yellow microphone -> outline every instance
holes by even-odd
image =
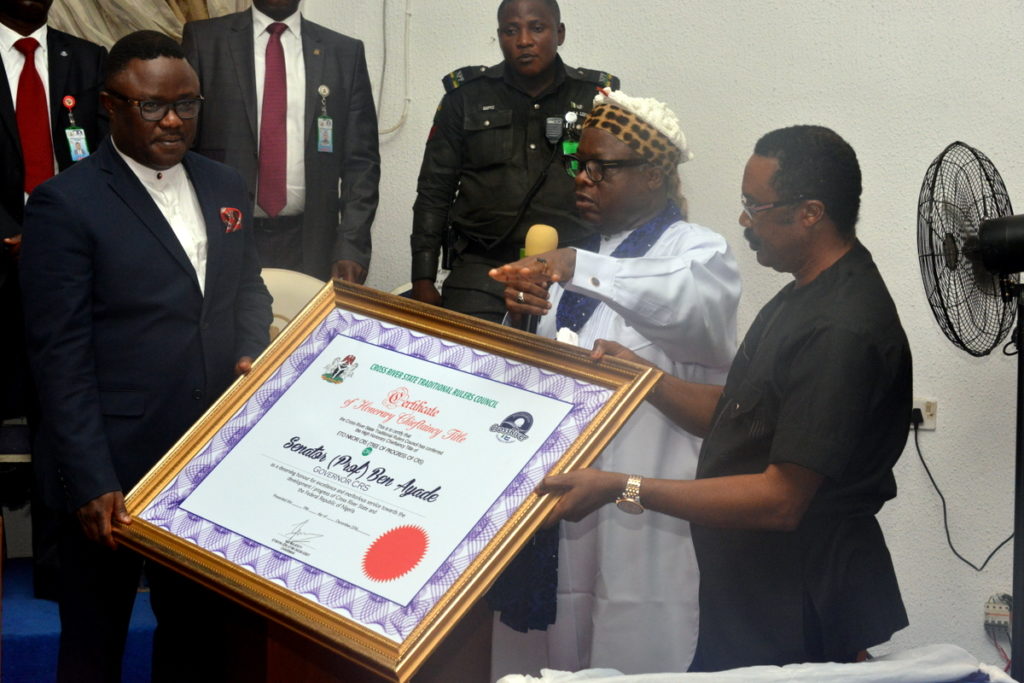
[[[526,235],[524,247],[521,251],[521,257],[528,257],[552,251],[558,248],[558,232],[554,227],[544,224],[534,224],[529,229]],[[540,316],[530,315],[526,317],[524,329],[529,332],[536,333]]]
[[[538,255],[558,248],[558,234],[556,229],[550,225],[540,224],[534,224],[529,229],[526,235],[525,241],[525,245],[520,254],[521,258]]]

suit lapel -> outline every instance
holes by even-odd
[[[96,154],[100,157],[101,170],[109,174],[109,187],[123,201],[125,205],[154,236],[167,252],[189,276],[195,285],[198,294],[200,291],[195,269],[189,260],[177,237],[152,198],[139,180],[119,155],[108,138],[101,145]]]
[[[226,37],[228,41],[237,80],[241,84],[242,104],[254,140],[258,140],[257,110],[255,80],[253,25],[251,11],[240,12],[237,19]]]
[[[21,156],[20,136],[17,127],[14,104],[11,93],[10,84],[7,77],[5,69],[0,68],[0,124],[11,139],[13,143],[13,149],[17,150],[19,157],[18,161],[19,165],[23,163]]]
[[[324,82],[323,78],[326,47],[319,31],[317,31],[303,18],[301,24],[303,53],[306,78],[305,123],[303,146],[308,150],[309,141],[317,135],[316,118],[320,115],[321,105],[318,89]],[[341,93],[332,92],[327,97],[340,97]]]
[[[66,89],[72,64],[75,57],[61,34],[53,29],[47,29],[47,44],[49,92],[49,104],[54,146],[60,143],[63,136],[64,120],[62,99],[67,94]]]
[[[207,257],[205,283],[205,293],[214,291],[224,246],[225,226],[220,214],[222,208],[215,195],[215,184],[207,179],[200,164],[195,163],[195,156],[189,152],[183,161],[188,176],[196,194],[204,224],[207,241]],[[243,216],[243,229],[250,229],[251,225],[247,224],[251,220],[249,216]],[[245,207],[232,207],[240,210]],[[204,300],[209,300],[207,295]]]

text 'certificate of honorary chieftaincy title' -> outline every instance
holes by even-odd
[[[593,419],[612,393],[610,389],[484,351],[341,310],[330,313],[138,516],[343,615],[396,642],[402,642]]]

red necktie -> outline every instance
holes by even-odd
[[[259,172],[257,194],[257,203],[271,217],[276,217],[286,204],[286,139],[287,89],[284,56],[280,35],[287,28],[284,23],[274,22],[268,28],[269,37],[265,57],[265,75],[260,126],[259,155]]]
[[[34,52],[40,45],[34,38],[21,38],[14,43],[14,47],[25,56],[25,62],[19,79],[16,98],[16,119],[19,132],[24,162],[24,192],[29,193],[41,182],[53,176],[54,164],[48,111],[44,86],[35,65]]]

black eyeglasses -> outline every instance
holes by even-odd
[[[650,163],[642,159],[622,160],[605,160],[594,158],[583,160],[574,155],[564,155],[563,160],[563,165],[568,175],[574,179],[579,173],[582,166],[591,182],[598,183],[603,181],[606,169],[613,168],[624,168],[637,167]]]
[[[748,200],[746,196],[741,195],[740,200],[743,212],[752,220],[759,214],[772,209],[784,206],[792,205],[806,200],[809,198],[803,195],[799,195],[791,199],[781,200],[760,204],[753,204]]]
[[[194,98],[181,99],[174,102],[165,102],[154,100],[139,100],[128,97],[109,88],[105,88],[107,93],[138,108],[143,120],[154,122],[162,120],[172,107],[177,115],[182,120],[195,119],[198,115],[204,98],[200,95]]]

